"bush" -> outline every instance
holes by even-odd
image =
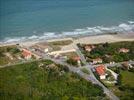
[[[71,65],[76,66],[78,65],[76,60],[75,62],[73,59],[68,59],[66,62]]]
[[[48,68],[44,67],[43,69],[37,66],[43,62],[33,62],[31,63],[24,64],[12,66],[5,68],[0,69],[0,83],[1,87],[0,92],[0,98],[3,98],[7,100],[22,100],[24,99],[28,100],[41,99],[41,98],[45,100],[55,100],[53,99],[61,100],[62,98],[62,96],[65,99],[76,97],[78,97],[79,99],[83,98],[88,99],[91,97],[95,97],[93,98],[100,96],[100,97],[104,97],[102,88],[100,86],[94,85],[90,82],[88,82],[82,78],[77,74],[66,72],[63,75],[59,75],[60,71],[54,70],[44,70]],[[62,65],[59,67],[62,68]]]
[[[120,74],[119,73],[117,81],[117,85],[121,86],[122,84],[122,75]]]

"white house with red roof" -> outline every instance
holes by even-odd
[[[97,74],[99,75],[100,79],[106,79],[106,70],[104,65],[99,65],[99,66],[95,68]]]
[[[32,53],[26,49],[23,49],[22,52],[23,57],[26,59],[30,59],[32,57]]]
[[[77,61],[78,65],[81,65],[81,60],[79,56],[76,56],[72,58],[74,59],[72,60]]]
[[[119,52],[126,53],[130,52],[129,51],[129,49],[125,48],[121,48],[120,47]]]

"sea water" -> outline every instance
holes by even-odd
[[[45,39],[53,37],[67,36],[78,35],[83,35],[87,34],[91,35],[98,34],[102,34],[108,32],[126,32],[130,33],[134,32],[134,0],[0,0],[0,42],[10,42],[26,40],[31,39]]]

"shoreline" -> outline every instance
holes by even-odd
[[[55,37],[47,39],[37,40],[33,40],[21,41],[17,42],[5,43],[0,42],[0,47],[5,46],[20,44],[20,45],[29,46],[33,45],[37,43],[44,42],[51,42],[58,41],[71,40],[75,43],[91,44],[103,43],[107,42],[111,43],[112,42],[129,41],[134,41],[134,33],[130,34],[132,35],[128,34],[123,34],[117,33],[119,34],[112,34],[105,33],[101,34],[96,34],[92,35],[94,34],[90,35],[89,34],[87,35],[81,35],[67,36]]]

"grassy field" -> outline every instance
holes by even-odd
[[[81,68],[81,71],[87,74],[90,74],[89,70],[88,70],[85,68]]]
[[[96,85],[94,85],[81,78],[76,74],[68,72],[68,71],[67,67],[55,64],[53,62],[46,60],[48,61],[32,62],[34,63],[24,64],[18,65],[0,69],[0,100],[88,100],[90,99],[95,100],[106,99],[104,94],[103,93],[103,89]]]
[[[61,55],[66,56],[69,58],[72,58],[78,56],[76,52],[70,52],[66,53],[61,53]]]
[[[125,71],[121,71],[122,79],[122,85],[127,85],[134,88],[134,73],[133,72]]]
[[[56,45],[61,46],[68,45],[72,43],[72,40],[62,40],[64,41],[59,41],[49,42],[50,45]]]
[[[134,77],[133,79],[134,75],[134,72],[131,72],[127,70],[122,70],[124,69],[119,68],[119,70],[117,71],[117,67],[115,67],[111,68],[111,69],[116,72],[119,72],[119,73],[121,76],[122,77],[118,80],[120,80],[120,84],[118,85],[110,85],[112,86],[108,85],[107,86],[119,97],[120,97],[121,100],[133,100],[134,96]]]
[[[52,47],[53,51],[56,51],[61,50],[61,47],[67,45],[71,44],[72,42],[72,40],[66,40],[62,41],[55,41],[47,43],[51,46],[49,47]]]

